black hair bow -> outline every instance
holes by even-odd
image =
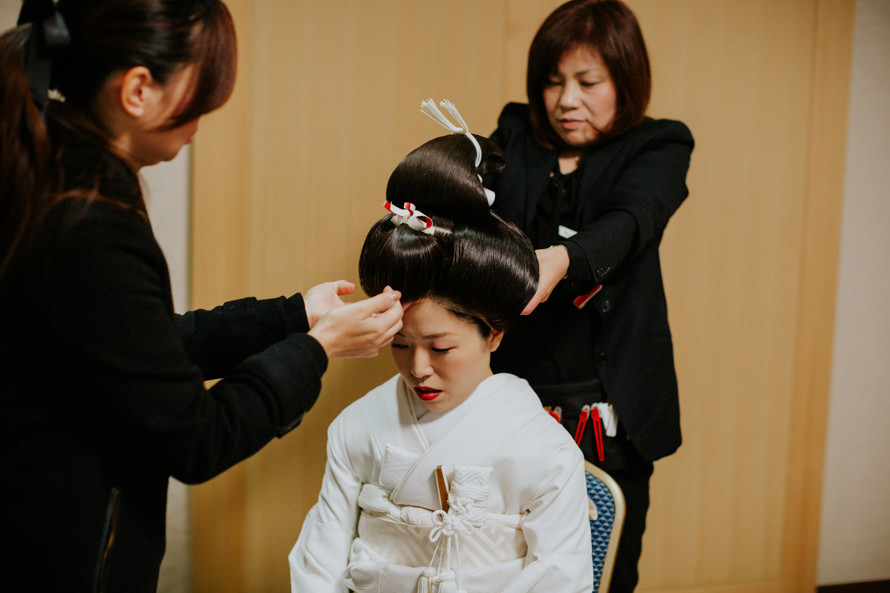
[[[70,34],[63,18],[57,11],[53,0],[24,0],[18,19],[18,25],[31,23],[31,32],[26,56],[29,82],[33,98],[42,116],[44,115],[48,101],[48,92],[50,87],[52,70],[52,59],[54,52],[71,44]]]

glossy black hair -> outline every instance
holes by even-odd
[[[516,320],[536,290],[538,277],[537,259],[530,241],[512,224],[491,211],[479,175],[498,172],[504,168],[503,153],[492,141],[477,136],[484,156],[479,167],[475,167],[476,149],[466,136],[454,134],[431,140],[407,155],[392,173],[387,186],[387,200],[402,208],[407,201],[432,220],[435,230],[432,235],[413,230],[407,225],[394,225],[390,214],[374,223],[367,236],[359,260],[359,274],[362,287],[368,295],[379,294],[387,285],[401,292],[403,303],[431,298],[458,315],[475,321],[484,337],[492,330],[505,330]]]

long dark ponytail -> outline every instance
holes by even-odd
[[[232,18],[222,0],[60,0],[55,5],[49,0],[25,0],[22,13],[35,22],[22,24],[0,36],[0,280],[22,254],[39,229],[48,210],[60,197],[59,160],[61,156],[60,130],[86,137],[102,150],[108,150],[108,137],[95,110],[95,98],[112,75],[136,66],[146,66],[161,85],[186,64],[196,64],[198,73],[191,100],[166,126],[175,127],[220,107],[231,95],[235,79],[236,43]],[[35,35],[43,35],[46,23],[64,25],[71,44],[53,55],[37,55]],[[59,100],[51,100],[44,110],[47,89],[34,84],[34,59],[52,60],[45,84]],[[90,199],[102,197],[88,189],[74,195]]]
[[[25,61],[25,49],[29,33],[29,27],[11,30],[0,37],[0,133],[0,279],[4,274],[42,212],[46,211],[48,170],[50,162],[51,150],[46,127],[39,111],[32,98]]]

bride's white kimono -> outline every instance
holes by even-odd
[[[563,427],[547,414],[526,381],[507,373],[488,377],[465,402],[446,412],[416,418],[414,395],[398,375],[347,407],[329,426],[326,471],[318,501],[308,514],[299,537],[289,556],[293,593],[377,592],[400,593],[464,591],[468,593],[585,593],[592,590],[591,542],[582,454]],[[440,465],[448,482],[449,512],[443,512],[435,474]],[[428,434],[440,435],[429,443]]]

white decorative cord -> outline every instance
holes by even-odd
[[[445,128],[454,133],[466,135],[474,145],[476,152],[475,167],[479,168],[482,158],[482,152],[481,147],[457,109],[450,101],[444,100],[440,102],[441,107],[445,109],[450,115],[456,119],[459,125],[452,123],[442,112],[435,103],[433,99],[429,98],[421,103],[421,111],[430,117]]]
[[[455,466],[454,471],[454,479],[447,497],[447,510],[436,510],[433,514],[434,526],[430,532],[429,540],[436,545],[429,565],[419,580],[418,593],[434,592],[441,593],[466,593],[461,584],[461,558],[460,539],[462,535],[483,527],[487,518],[487,506],[490,488],[490,476],[493,468],[482,466]]]
[[[468,137],[473,144],[476,152],[475,167],[478,168],[482,160],[482,152],[481,147],[478,141],[470,131],[468,126],[460,114],[455,105],[448,100],[441,101],[439,105],[453,117],[457,121],[459,125],[454,124],[441,111],[432,98],[430,98],[421,102],[421,111],[427,115],[432,119],[453,133],[462,134]],[[483,187],[489,206],[492,206],[495,200],[495,194],[492,190]],[[477,175],[481,184],[482,180],[481,175]]]

